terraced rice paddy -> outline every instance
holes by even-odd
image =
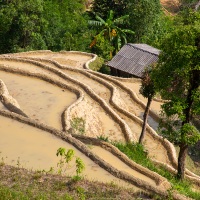
[[[1,156],[4,157],[8,164],[16,165],[18,156],[22,166],[33,169],[43,169],[47,170],[51,167],[55,168],[58,161],[56,155],[56,150],[60,147],[70,148],[74,149],[77,155],[84,161],[86,168],[84,175],[87,178],[106,182],[115,181],[128,187],[134,187],[137,191],[138,188],[157,187],[163,190],[167,186],[162,184],[165,181],[160,177],[153,175],[146,169],[142,169],[134,164],[128,165],[107,149],[99,142],[98,146],[95,142],[91,144],[91,137],[95,140],[99,137],[106,137],[111,141],[129,142],[138,140],[141,131],[142,119],[146,101],[139,93],[140,84],[140,80],[134,79],[123,79],[101,74],[93,71],[88,68],[88,63],[95,59],[95,55],[78,52],[66,52],[36,51],[23,53],[2,55],[0,57],[1,100],[0,107],[1,132],[0,133],[1,138],[0,146]],[[172,144],[158,136],[155,130],[158,125],[158,118],[161,102],[154,101],[151,108],[144,145],[150,157],[160,163],[164,163],[172,167],[176,166],[176,155],[175,150]],[[85,132],[83,137],[90,142],[83,143],[71,135],[73,129],[71,121],[82,118],[85,122]],[[69,171],[69,175],[73,175],[74,171]],[[114,147],[110,147],[113,151],[117,151]],[[126,174],[128,177],[126,183],[125,180]],[[121,152],[120,157],[125,156]]]

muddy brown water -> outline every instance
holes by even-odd
[[[96,164],[86,156],[70,144],[44,131],[13,120],[2,116],[0,116],[0,138],[1,136],[0,145],[0,152],[1,150],[0,158],[7,164],[24,167],[28,169],[37,170],[44,170],[48,171],[52,167],[55,169],[54,174],[58,170],[57,165],[60,159],[60,158],[56,156],[57,149],[61,147],[65,148],[66,150],[71,149],[75,150],[75,155],[83,160],[85,166],[85,170],[83,173],[84,177],[90,180],[97,180],[101,182],[105,182],[109,183],[112,182],[128,188],[133,188],[137,191],[139,189],[113,176],[103,169]],[[75,164],[73,160],[70,164],[71,167],[64,172],[68,175],[71,176],[75,175]]]
[[[0,71],[0,77],[6,84],[10,93],[18,102],[27,115],[44,123],[61,130],[60,116],[64,109],[73,103],[76,99],[76,95],[72,93],[38,79],[7,73]],[[0,149],[3,157],[7,156],[10,163],[16,165],[18,156],[21,164],[37,170],[38,168],[47,170],[51,167],[56,167],[58,159],[55,155],[57,149],[63,145],[64,147],[69,148],[74,147],[61,140],[45,132],[17,122],[9,121],[6,128],[11,128],[3,132],[4,143],[0,142]],[[89,104],[93,106],[102,122],[104,132],[105,136],[109,136],[118,139],[121,134],[118,126],[104,111],[103,113],[101,108],[86,94]],[[84,172],[84,175],[89,178],[104,181],[120,181],[114,177],[94,163],[75,148],[75,150],[86,163],[88,170]],[[156,184],[152,180],[137,172],[132,170],[122,162],[120,163],[118,158],[101,148],[95,147],[93,151],[98,155],[117,168],[125,171],[152,184]],[[83,82],[90,87],[100,96],[108,101],[110,97],[108,89],[95,81],[78,73],[68,71],[68,75],[78,80]],[[88,58],[87,56],[77,59],[71,55],[67,57],[67,55],[55,54],[50,53],[30,55],[32,57],[39,58],[52,59],[66,65],[70,64],[75,67],[81,65],[81,58],[85,62]],[[0,60],[0,64],[8,64],[10,67],[17,68],[38,73],[44,73],[51,76],[57,80],[61,80],[61,78],[55,75],[50,72],[38,67],[33,64],[11,61]],[[148,141],[154,141],[149,135],[146,142],[152,158],[159,150],[159,155],[155,158],[166,162],[167,155],[165,155],[166,150],[156,142],[154,145],[150,145]],[[132,102],[124,91],[119,90],[119,98],[123,98],[122,106],[129,107],[129,110],[141,117],[142,114],[141,109],[136,106],[133,108]],[[145,100],[139,93],[139,84],[134,83],[126,84],[125,85],[134,90],[142,101]],[[135,134],[139,134],[139,126],[134,127]],[[4,122],[0,116],[1,128],[3,131]],[[12,132],[16,129],[17,136],[7,134]],[[74,173],[75,169],[74,168],[67,172],[71,175]],[[154,107],[155,103],[153,107],[159,110],[158,105]],[[22,148],[19,144],[25,144]],[[5,109],[2,105],[0,108]],[[9,125],[12,124],[12,127],[7,126]],[[119,166],[115,164],[119,162]],[[19,150],[24,147],[25,149]],[[45,166],[50,163],[51,165]],[[44,163],[40,165],[44,160]]]
[[[92,90],[102,98],[106,100],[107,102],[109,101],[111,97],[110,90],[102,84],[95,80],[94,80],[91,78],[85,75],[80,73],[81,72],[77,72],[70,70],[68,70],[64,69],[66,70],[61,70],[71,77],[90,87]]]
[[[137,178],[142,179],[142,180],[147,182],[154,186],[156,186],[155,180],[154,182],[151,178],[150,178],[142,174],[137,171],[132,169],[123,162],[118,158],[108,151],[98,146],[92,146],[91,149],[92,151],[104,160],[109,163],[116,168],[121,171],[124,171],[132,175]]]
[[[141,95],[139,91],[141,86],[141,83],[139,82],[123,82],[123,84],[136,93],[137,97],[146,105],[147,101],[147,98],[145,98]],[[160,112],[162,103],[154,101],[151,104],[151,109],[157,113],[158,115]]]
[[[91,56],[78,53],[63,52],[61,53],[49,52],[43,53],[45,52],[39,52],[37,53],[24,53],[26,54],[21,53],[20,55],[13,55],[17,57],[19,56],[22,57],[40,58],[46,59],[50,59],[55,61],[62,65],[66,65],[75,67],[79,68],[83,68],[83,64],[93,58]]]
[[[62,129],[61,124],[61,115],[65,108],[66,108],[78,99],[75,94],[67,90],[64,90],[56,86],[44,81],[35,78],[18,75],[4,72],[0,70],[0,76],[6,85],[11,96],[17,100],[21,108],[29,117],[37,120],[58,129]]]
[[[66,90],[63,92],[62,88],[57,87],[39,79],[22,76],[4,72],[0,70],[0,76],[6,84],[11,95],[17,100],[21,107],[29,117],[35,119],[59,129],[61,129],[61,114],[67,106],[68,106],[76,100],[75,94],[72,93]],[[102,131],[103,131],[100,136],[102,135],[109,138],[111,140],[119,140],[123,141],[123,136],[119,128],[113,120],[103,112],[97,104],[92,105],[95,111],[101,121]],[[162,161],[166,161],[167,157],[165,149],[156,142],[155,141],[156,147],[148,144],[150,143],[146,141],[146,146],[149,151],[151,155],[159,151],[159,156],[157,155],[154,157]],[[0,60],[0,62],[5,62],[13,67],[17,67],[31,70],[39,69],[34,65],[27,63],[22,64],[20,62],[8,61],[9,60],[3,61]],[[137,127],[134,122],[129,123],[130,128],[133,126],[132,131],[139,137],[141,127],[137,125]],[[135,90],[138,95],[138,91],[139,84],[131,83],[128,87],[136,85]],[[91,98],[87,97],[88,101],[91,100],[90,105],[94,103]],[[78,73],[77,73],[78,78],[84,76]],[[130,121],[131,120],[126,119],[128,123]],[[40,69],[41,73],[44,70]],[[92,131],[92,126],[89,132]],[[91,122],[92,120],[86,120]],[[156,124],[155,126],[152,128],[156,128]],[[165,156],[162,156],[164,152]],[[26,87],[23,86],[26,85]],[[148,119],[151,120],[151,118]]]
[[[87,93],[86,92],[85,96],[88,100],[90,105],[92,105],[101,122],[101,124],[103,132],[98,132],[100,133],[96,136],[105,135],[109,135],[110,140],[117,140],[124,141],[124,136],[121,132],[119,125],[100,107],[99,104],[89,97]],[[5,64],[12,68],[16,69],[21,69],[27,71],[32,71],[30,72],[45,74],[49,76],[53,79],[61,81],[61,78],[50,72],[38,67],[38,66],[31,63],[26,62],[26,63],[20,61],[16,62],[15,60],[1,60],[0,58],[0,64]],[[89,132],[93,132],[93,124],[92,120],[87,120],[87,123],[90,124],[90,128]],[[82,77],[85,77],[79,73],[76,73],[78,77],[73,77],[79,80],[81,77],[81,83],[82,81]],[[33,113],[32,116],[35,119],[41,120],[40,116],[35,117],[36,113]],[[87,115],[88,109],[86,105],[86,108],[81,108],[81,112],[84,112],[84,109],[86,109],[86,114],[84,115]],[[65,80],[62,80],[62,82],[67,83],[68,85],[72,84]],[[58,123],[53,127],[57,128],[59,127],[59,123]],[[71,75],[70,71],[69,71],[65,74],[70,75]],[[59,99],[61,102],[61,95],[57,94],[59,95]],[[54,125],[56,121],[50,124]],[[96,87],[99,85],[94,84],[93,83]],[[63,94],[62,96],[62,100],[64,98]],[[50,64],[53,67],[55,65]],[[40,122],[45,122],[46,124],[46,121],[42,121]],[[16,75],[14,76],[19,76],[17,75]]]

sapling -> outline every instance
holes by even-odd
[[[56,155],[61,157],[58,163],[57,164],[58,168],[59,166],[58,173],[61,174],[65,172],[66,172],[66,170],[71,168],[70,164],[69,164],[75,157],[76,174],[76,178],[80,179],[80,175],[83,171],[85,169],[85,165],[83,161],[82,162],[81,158],[75,156],[75,153],[73,149],[69,149],[67,152],[65,148],[60,147],[57,151]]]

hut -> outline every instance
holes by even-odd
[[[115,76],[124,77],[134,77],[141,78],[143,72],[145,68],[157,62],[160,51],[160,50],[146,44],[137,44],[127,43],[127,44],[123,46],[120,50],[112,59],[112,60],[107,63],[111,70],[111,75]]]

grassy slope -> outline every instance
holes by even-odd
[[[23,200],[32,199],[36,199],[41,200],[46,199],[51,200],[63,199],[67,200],[88,199],[93,199],[97,200],[104,199],[124,199],[128,200],[140,198],[147,198],[152,199],[148,194],[137,193],[132,190],[121,188],[112,183],[108,184],[97,182],[88,181],[83,179],[78,181],[69,177],[58,175],[53,175],[49,173],[43,172],[37,171],[39,172],[29,171],[24,169],[8,166],[1,164],[0,167],[0,200],[17,199]]]
[[[51,199],[70,199],[68,200],[77,199],[93,199],[97,200],[104,199],[127,199],[125,200],[134,199],[162,199],[162,197],[159,197],[152,194],[152,195],[145,193],[136,193],[134,190],[122,188],[119,187],[113,183],[107,184],[96,182],[88,181],[84,179],[76,181],[78,180],[73,177],[69,177],[58,175],[54,175],[49,172],[41,171],[32,171],[20,168],[8,166],[1,162],[0,165],[0,194],[1,200],[14,199]],[[152,163],[141,145],[137,145],[129,144],[126,145],[122,144],[114,144],[131,159],[140,164],[158,173],[169,180],[174,188],[171,189],[179,191],[182,194],[191,198],[199,200],[200,198],[200,192],[194,192],[192,188],[192,184],[187,181],[179,182],[173,175],[168,172],[163,168],[159,168]]]
[[[168,179],[169,182],[171,183],[172,187],[173,190],[177,190],[180,193],[188,197],[199,200],[200,198],[200,191],[195,191],[193,190],[193,186],[190,182],[185,180],[181,182],[182,181],[177,180],[175,176],[162,167],[158,167],[154,164],[151,161],[144,150],[142,145],[138,144],[134,145],[130,144],[125,145],[123,144],[116,144],[117,147],[131,159],[138,163],[139,164],[155,172]]]

